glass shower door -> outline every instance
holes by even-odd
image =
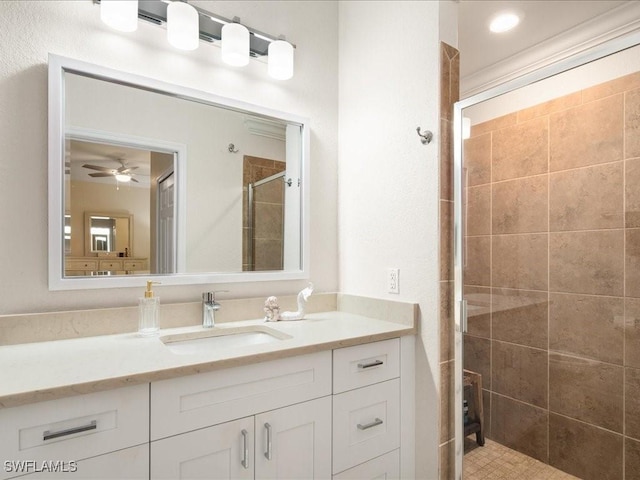
[[[640,403],[640,154],[640,49],[637,36],[623,45],[609,45],[566,65],[464,101],[455,106],[458,135],[455,170],[456,382],[456,478],[461,478],[464,452],[499,445],[528,456],[531,468],[541,467],[534,460],[584,479],[631,478],[640,471],[640,422],[635,419]],[[480,437],[464,437],[464,399],[468,403],[467,427],[483,409],[482,435],[488,439],[486,446],[478,446]],[[501,478],[530,478],[523,465],[502,465]],[[461,141],[462,116],[470,118],[472,126],[469,138]],[[475,395],[473,378],[480,379],[481,393]],[[465,478],[491,473],[489,465],[483,472],[470,473]]]

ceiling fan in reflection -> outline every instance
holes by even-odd
[[[134,166],[127,166],[123,161],[119,159],[121,167],[117,168],[112,168],[88,164],[81,165],[85,168],[98,171],[94,173],[87,174],[92,177],[108,177],[112,176],[119,182],[132,182],[139,183],[137,179],[133,178],[133,174],[132,171],[140,167]]]

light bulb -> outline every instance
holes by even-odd
[[[100,9],[101,20],[109,26],[117,30],[125,32],[131,32],[136,30],[138,25],[138,0],[101,0]]]
[[[268,74],[275,79],[283,80],[292,79],[294,67],[294,50],[291,44],[282,40],[271,42],[268,48]]]
[[[181,1],[172,1],[167,8],[167,38],[170,44],[175,47],[184,50],[195,50],[199,44],[199,15],[197,11],[193,6]]]
[[[249,62],[249,56],[250,42],[248,29],[239,23],[228,23],[222,27],[222,44],[221,49],[222,60],[226,63],[233,66],[246,66]]]

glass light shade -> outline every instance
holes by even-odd
[[[101,0],[100,7],[100,15],[103,22],[114,29],[125,32],[131,32],[136,30],[138,25],[138,0]]]
[[[292,78],[294,69],[294,50],[291,44],[282,40],[271,42],[268,48],[268,74],[275,79],[284,80]]]
[[[115,177],[117,181],[125,183],[131,181],[131,176],[126,174],[116,174]]]
[[[167,8],[167,38],[170,44],[178,49],[187,50],[195,50],[199,44],[199,15],[196,9],[192,6],[181,1],[172,1]]]
[[[223,62],[233,66],[246,66],[249,62],[250,36],[248,29],[239,23],[229,23],[223,26],[221,35],[222,39],[221,53]]]

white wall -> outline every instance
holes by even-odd
[[[421,330],[417,348],[417,367],[416,478],[429,479],[438,478],[438,410],[437,390],[439,371],[438,318],[438,219],[439,67],[439,1],[401,2],[354,1],[340,3],[339,17],[340,29],[339,160],[338,167],[340,290],[344,293],[420,303]],[[388,294],[386,286],[386,271],[391,267],[400,268],[400,295]],[[416,132],[416,126],[435,132],[434,142],[423,146]]]
[[[227,17],[239,16],[245,24],[276,35],[283,34],[297,45],[295,78],[284,82],[272,80],[266,73],[266,62],[251,61],[249,66],[237,71],[221,63],[219,48],[203,44],[194,52],[177,51],[167,43],[165,29],[140,21],[137,32],[125,34],[112,30],[99,20],[99,7],[90,0],[64,1],[0,1],[0,144],[3,150],[0,162],[0,222],[4,231],[0,238],[0,251],[4,252],[0,280],[0,314],[134,305],[144,289],[91,290],[68,292],[49,292],[47,282],[47,58],[49,52],[144,76],[151,77],[278,110],[311,118],[311,278],[318,291],[337,291],[337,52],[337,4],[333,2],[294,1],[192,2],[198,6]],[[231,292],[219,295],[221,299],[292,293],[306,286],[306,281],[164,287],[156,288],[163,302],[197,301],[204,289],[225,289]]]

